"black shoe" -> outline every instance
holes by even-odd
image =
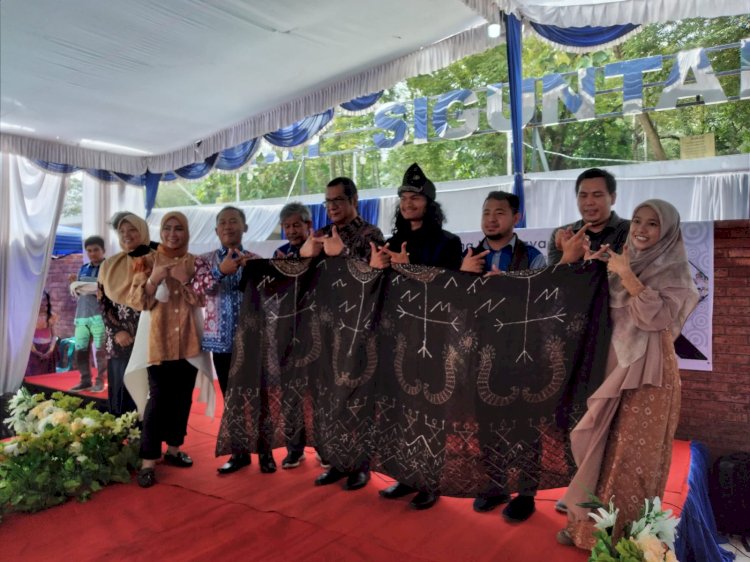
[[[512,499],[502,512],[503,518],[510,522],[522,522],[528,519],[535,511],[535,502],[533,496],[524,496],[520,495]]]
[[[99,393],[104,391],[104,385],[102,381],[97,381],[89,390],[90,392],[95,393]]]
[[[260,469],[262,473],[273,473],[277,471],[277,466],[273,457],[270,453],[265,454],[260,454],[259,459]]]
[[[488,512],[493,510],[500,505],[506,503],[510,500],[510,495],[506,494],[499,494],[501,495],[487,496],[480,496],[476,497],[473,503],[473,509],[478,512]]]
[[[331,468],[331,466],[330,462],[322,458],[318,452],[316,452],[316,459],[324,470],[327,470]]]
[[[69,392],[78,392],[87,391],[91,389],[91,384],[90,380],[88,383],[81,381],[80,383],[69,389]]]
[[[411,501],[409,504],[410,507],[416,510],[425,510],[433,507],[439,498],[439,494],[430,492],[420,491]]]
[[[332,467],[327,471],[318,476],[314,482],[316,486],[323,486],[332,484],[348,476],[347,473],[343,472],[339,470],[334,467]]]
[[[153,486],[156,482],[155,476],[155,472],[154,468],[144,468],[139,470],[137,474],[137,482],[139,486],[143,488],[147,488]]]
[[[230,458],[220,467],[217,470],[219,474],[230,474],[242,468],[251,464],[251,458],[249,453],[238,453],[236,454],[232,454]]]
[[[287,455],[282,462],[282,469],[290,469],[298,467],[303,460],[305,460],[305,455],[303,451],[289,451]]]
[[[354,472],[348,474],[347,480],[343,486],[343,490],[352,491],[357,490],[363,488],[369,482],[370,478],[370,474],[369,470],[365,471],[361,470]]]
[[[193,466],[193,460],[185,452],[179,451],[175,454],[166,453],[163,458],[165,464],[178,467],[185,468]]]
[[[418,492],[416,488],[398,482],[385,489],[379,491],[380,496],[387,499],[396,499]]]

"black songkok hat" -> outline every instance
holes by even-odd
[[[427,178],[417,163],[413,163],[406,171],[403,178],[402,185],[398,190],[399,195],[404,192],[412,192],[424,195],[429,201],[434,201],[436,196],[436,188],[432,181]]]

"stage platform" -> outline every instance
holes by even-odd
[[[93,402],[99,410],[106,411],[108,408],[108,389],[106,384],[103,392],[96,393],[88,392],[69,392],[69,389],[78,384],[80,380],[80,371],[71,370],[57,373],[29,376],[25,377],[23,381],[23,386],[27,388],[31,393],[37,393],[42,392],[48,394],[57,391],[84,398],[84,403]],[[96,369],[93,369],[93,381],[96,377]]]
[[[321,471],[312,448],[306,451],[307,459],[297,469],[281,470],[285,449],[273,451],[279,470],[274,474],[260,474],[256,455],[252,465],[232,475],[219,476],[215,469],[224,461],[213,456],[222,408],[220,404],[214,420],[203,416],[203,406],[195,402],[184,449],[196,462],[190,470],[161,465],[157,467],[158,485],[141,490],[136,483],[109,485],[85,503],[72,502],[35,514],[13,514],[0,524],[3,560],[164,560],[449,561],[505,560],[531,562],[584,562],[589,558],[587,552],[557,544],[554,533],[565,525],[565,517],[553,509],[563,490],[544,490],[537,495],[537,512],[523,524],[509,524],[502,519],[498,510],[481,515],[472,511],[472,499],[442,498],[434,508],[420,513],[407,508],[408,499],[391,501],[380,498],[377,491],[393,483],[390,478],[376,473],[364,489],[346,493],[338,484],[315,488],[313,481]],[[665,502],[679,515],[688,491],[689,442],[676,441]],[[59,373],[34,382],[64,382]],[[77,373],[62,385],[68,388],[77,382]]]

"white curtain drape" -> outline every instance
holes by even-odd
[[[67,187],[66,177],[45,172],[36,167],[24,158],[3,153],[0,157],[0,385],[0,392],[15,392],[21,385],[29,355],[43,288],[49,265],[49,259],[54,243],[54,238]]]
[[[203,206],[199,207],[184,207],[176,209],[154,209],[147,221],[149,225],[151,240],[160,241],[159,228],[162,217],[168,212],[177,210],[185,214],[188,220],[190,231],[190,238],[189,251],[194,254],[201,254],[218,248],[219,242],[215,232],[217,214],[224,206]],[[248,230],[243,237],[243,244],[246,248],[253,241],[265,241],[279,226],[279,214],[283,205],[275,205],[253,206],[246,203],[230,204],[243,210],[246,216]],[[283,243],[279,242],[279,246]]]
[[[98,179],[88,174],[83,174],[82,236],[84,240],[89,236],[100,235],[105,241],[106,256],[110,256],[120,251],[117,235],[110,225],[109,220],[115,212],[128,210],[139,216],[144,216],[144,191],[142,187],[133,186],[122,182],[106,182]]]

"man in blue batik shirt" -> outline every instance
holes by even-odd
[[[245,213],[239,208],[228,206],[219,211],[216,221],[216,233],[221,244],[221,248],[203,255],[196,260],[196,270],[193,283],[195,290],[206,295],[204,330],[202,341],[203,350],[211,352],[222,394],[226,395],[235,332],[241,307],[243,294],[239,289],[243,268],[248,260],[260,258],[255,254],[244,250],[242,246],[242,236],[247,230]],[[221,474],[230,474],[250,464],[250,453],[238,450],[217,470]],[[270,449],[259,454],[261,472],[266,473],[274,472],[276,468]]]

